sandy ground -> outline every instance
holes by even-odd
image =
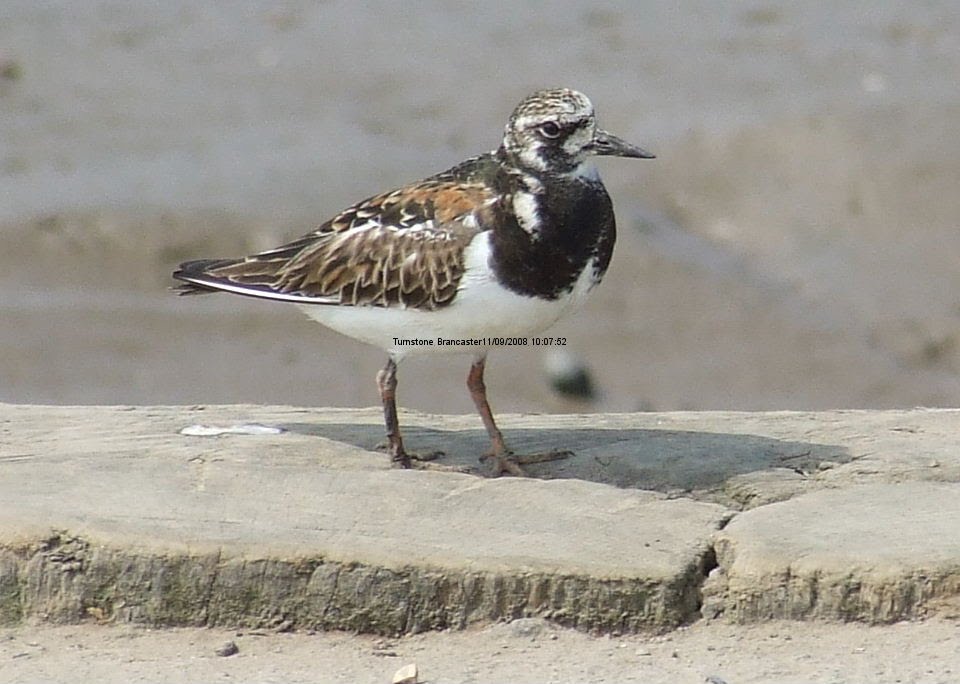
[[[938,620],[873,627],[816,623],[805,624],[776,622],[748,627],[705,622],[662,636],[598,637],[553,627],[533,618],[456,633],[424,634],[394,639],[334,633],[307,634],[211,629],[177,629],[155,630],[118,626],[25,627],[0,630],[0,672],[5,682],[99,681],[105,683],[218,681],[271,682],[286,684],[332,682],[389,682],[399,668],[416,662],[422,682],[434,684],[514,682],[520,683],[574,682],[660,684],[873,684],[946,684],[960,679],[960,628],[955,621]],[[215,652],[227,642],[236,643],[237,654],[224,658]]]

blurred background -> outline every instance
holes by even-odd
[[[494,351],[487,367],[491,401],[497,411],[620,411],[686,409],[802,409],[960,405],[960,6],[953,0],[914,2],[833,1],[529,2],[508,10],[494,3],[75,1],[4,0],[0,5],[0,401],[49,403],[277,403],[316,406],[375,406],[375,375],[384,353],[325,330],[292,307],[229,296],[179,299],[169,292],[171,268],[186,258],[243,255],[297,237],[356,200],[427,175],[497,146],[510,109],[532,89],[558,85],[574,86],[593,98],[603,127],[658,154],[656,161],[600,160],[617,212],[620,236],[610,273],[584,310],[551,331],[568,338],[567,359],[549,359],[535,348]],[[472,412],[464,383],[469,357],[441,356],[406,360],[400,371],[400,405],[429,411]],[[573,397],[556,391],[544,366],[572,364],[587,370],[593,396]]]

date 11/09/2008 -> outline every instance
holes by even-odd
[[[568,338],[562,337],[489,337],[467,338],[401,338],[393,337],[393,344],[399,347],[482,347],[515,346],[537,346],[541,347],[566,346]]]

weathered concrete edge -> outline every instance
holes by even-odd
[[[665,631],[700,618],[702,583],[715,562],[708,539],[682,573],[661,583],[643,578],[609,579],[519,571],[514,574],[408,566],[399,570],[359,563],[329,561],[319,557],[285,558],[225,558],[221,552],[159,553],[112,548],[62,530],[40,539],[0,547],[0,624],[15,624],[29,620],[68,624],[92,619],[102,622],[127,622],[158,626],[282,627],[294,629],[344,630],[389,635],[451,628],[461,629],[473,624],[536,616],[579,629],[601,632]]]
[[[704,586],[704,602],[702,611],[705,617],[723,617],[726,621],[743,624],[773,620],[820,620],[885,624],[930,617],[946,606],[954,616],[960,601],[960,565],[939,567],[931,572],[906,571],[902,574],[881,579],[870,577],[859,568],[840,573],[813,570],[804,572],[785,571],[774,584],[759,582],[756,578],[742,577],[726,578],[722,566],[713,572]]]
[[[960,519],[960,483],[911,481],[898,483],[871,483],[809,493],[784,502],[744,512],[713,535],[717,564],[704,583],[702,615],[742,624],[772,619],[857,621],[872,624],[884,624],[933,616],[960,617],[960,549],[956,535],[956,521]],[[769,536],[771,520],[783,535],[793,530],[797,538],[781,541]],[[818,536],[833,540],[834,547],[810,543],[812,528]],[[837,526],[843,528],[846,543],[837,543]],[[848,523],[843,520],[868,521],[867,526]]]
[[[779,574],[763,577],[727,573],[734,562],[722,538],[715,547],[719,561],[703,585],[701,612],[705,618],[721,618],[736,625],[775,620],[818,620],[885,624],[925,618],[941,613],[958,616],[960,607],[960,563],[943,563],[928,569],[905,567],[899,572],[875,574],[870,567],[854,567],[841,571],[830,571],[819,568],[796,569],[787,566]]]

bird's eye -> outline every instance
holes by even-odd
[[[559,137],[561,133],[561,127],[555,122],[549,121],[539,126],[539,132],[544,138],[555,139]]]

